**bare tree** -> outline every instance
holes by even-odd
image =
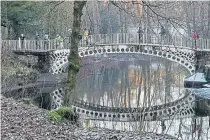
[[[78,71],[79,73],[80,65],[80,59],[78,53],[78,46],[79,42],[81,39],[81,34],[80,36],[81,28],[81,18],[83,14],[82,12],[83,8],[85,5],[87,1],[74,1],[74,5],[73,20],[73,27],[71,39],[71,43],[70,54],[68,59],[69,63],[68,74],[68,86],[69,90],[68,95],[69,93],[68,97],[72,93],[75,87],[76,82],[76,78]]]

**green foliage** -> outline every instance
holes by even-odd
[[[68,1],[64,2],[56,1],[55,2],[51,1],[2,1],[1,4],[1,20],[1,25],[11,29],[9,35],[11,37],[13,37],[13,39],[18,39],[18,38],[22,33],[26,35],[26,37],[31,38],[29,37],[34,37],[36,33],[40,33],[38,34],[42,36],[46,33],[49,34],[50,38],[54,38],[58,33],[62,35],[63,36],[70,33],[66,30],[72,27],[72,16],[73,6],[72,2]],[[13,36],[13,32],[14,34],[16,36]]]
[[[72,114],[72,109],[69,107],[61,107],[61,108],[57,110],[57,113],[63,118],[67,117],[65,118],[67,118],[69,114]]]
[[[57,114],[59,113],[55,111],[50,111],[48,115],[49,115],[49,118],[53,121],[57,123],[61,123],[62,122],[62,118],[61,115]]]
[[[76,60],[75,63],[71,63],[70,66],[70,68],[76,71],[77,73],[79,71],[80,67],[79,62],[76,63]]]
[[[65,120],[70,120],[70,121],[74,120],[71,118],[74,118],[74,114],[72,112],[72,108],[68,107],[63,107],[59,108],[60,109],[54,111],[50,111],[48,115],[49,115],[49,118],[53,121],[57,123],[61,123],[67,121]]]
[[[26,1],[3,1],[2,4],[3,5],[1,11],[2,12],[1,17],[2,19],[1,24],[3,24],[8,27],[12,27],[16,35],[16,37],[20,35],[20,33],[22,33],[27,30],[28,31],[34,31],[34,29],[39,23],[41,28],[41,24],[39,22],[40,17],[43,16],[43,13],[45,10],[40,2]]]

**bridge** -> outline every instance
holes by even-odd
[[[133,34],[123,33],[121,34],[98,34],[89,36],[89,43],[87,46],[84,38],[80,41],[79,46],[79,53],[80,57],[92,56],[93,55],[108,53],[136,53],[161,57],[177,62],[187,68],[192,75],[194,73],[198,65],[205,65],[206,62],[210,53],[210,40],[206,39],[198,39],[195,46],[193,39],[182,36],[165,37],[157,36],[153,36],[149,38],[144,34],[139,41],[139,34]],[[44,64],[48,66],[47,70],[48,72],[49,68],[51,73],[59,73],[64,70],[63,64],[64,66],[68,63],[66,59],[70,51],[69,52],[70,41],[66,40],[59,44],[54,40],[45,41],[43,40],[25,40],[23,43],[19,40],[2,40],[2,50],[13,50],[16,54],[23,55],[31,55],[38,56],[38,62]],[[205,60],[202,59],[205,57]],[[203,60],[202,62],[199,60]],[[197,66],[195,65],[197,62]]]
[[[210,41],[202,39],[198,40],[197,47],[193,47],[193,41],[189,39],[174,37],[171,42],[163,40],[157,37],[150,40],[149,43],[145,41],[143,36],[143,41],[139,43],[138,36],[136,35],[122,34],[110,35],[98,35],[90,36],[90,44],[87,46],[84,45],[84,40],[80,41],[79,54],[80,58],[93,57],[97,57],[106,54],[106,55],[115,54],[133,54],[146,55],[164,58],[178,63],[186,68],[189,72],[192,75],[199,71],[206,65],[210,62]],[[132,121],[146,120],[148,121],[165,120],[177,118],[183,118],[197,116],[206,116],[210,115],[209,106],[210,108],[209,99],[205,94],[210,92],[210,88],[202,88],[198,90],[192,89],[186,91],[186,95],[182,98],[176,101],[166,104],[144,108],[118,108],[101,106],[96,104],[91,104],[76,100],[74,101],[72,106],[75,112],[79,114],[81,118],[90,120],[117,121],[123,121],[121,122]],[[25,47],[19,46],[7,48],[14,51],[14,53],[21,55],[33,55],[39,57],[41,63],[48,65],[47,72],[51,73],[48,78],[44,78],[45,80],[38,81],[46,84],[46,79],[52,78],[54,82],[58,80],[54,77],[59,74],[65,73],[68,65],[68,56],[70,53],[70,49],[63,47],[59,48],[59,49],[52,45],[51,47],[45,48],[35,48],[36,46],[25,43]],[[50,90],[46,91],[50,93],[51,100],[51,109],[57,109],[63,105],[66,93],[65,86],[56,88],[56,87],[49,83]],[[35,45],[35,41],[28,41],[33,43]],[[206,96],[199,96],[198,93]],[[9,41],[3,41],[4,44]],[[46,87],[41,86],[43,90]],[[15,44],[19,44],[17,40]],[[60,80],[62,81],[66,82],[66,80]],[[21,90],[23,87],[19,87]]]

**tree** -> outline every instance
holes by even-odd
[[[81,39],[81,18],[83,14],[82,12],[83,8],[85,5],[87,1],[74,1],[73,21],[73,27],[71,39],[71,43],[70,54],[68,59],[69,63],[68,72],[68,95],[66,96],[70,96],[74,89],[75,88],[77,72],[78,73],[80,69],[80,59],[78,53],[78,46],[79,42]]]
[[[42,5],[43,4],[39,2],[23,1],[3,1],[2,4],[3,5],[1,10],[2,12],[1,19],[2,17],[1,24],[7,27],[9,30],[11,27],[14,33],[14,38],[17,39],[21,33],[29,33],[34,31],[37,26],[37,23],[39,23],[39,19],[40,17],[43,13],[45,11]]]
[[[69,35],[68,29],[72,29],[73,17],[73,1],[52,1],[44,8],[48,9],[45,11],[45,15],[43,15],[41,19],[42,25],[41,30],[42,28],[43,32],[49,34],[49,36],[51,39],[55,38],[57,34],[59,34],[64,37]]]

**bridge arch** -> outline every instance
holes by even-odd
[[[85,48],[80,48],[78,53],[80,57],[84,57],[98,55],[106,54],[125,53],[132,53],[144,55],[148,55],[152,56],[161,57],[178,63],[183,66],[192,74],[195,72],[195,53],[194,51],[187,48],[176,47],[172,46],[164,46],[152,44],[143,44],[139,45],[135,44],[122,45],[118,44],[119,45],[100,45],[95,47]],[[50,71],[53,74],[63,73],[68,65],[68,56],[71,50],[67,49],[62,49],[64,50],[56,50],[52,52],[51,57],[51,62],[52,66],[50,70]]]
[[[202,100],[198,94],[207,94],[209,97],[209,93],[210,89],[208,88],[206,89],[193,89],[187,90],[188,92],[181,98],[169,103],[153,106],[150,107],[132,108],[109,107],[91,103],[86,102],[76,99],[72,102],[72,108],[75,113],[79,114],[80,118],[83,119],[94,120],[109,121],[132,122],[143,120],[146,121],[156,121],[165,120],[176,119],[192,117],[196,115],[198,116],[201,115],[199,111],[204,108],[203,104],[202,104],[205,100],[209,103],[210,98],[203,98]],[[65,91],[61,88],[59,88],[52,92],[51,91],[52,101],[52,109],[57,109],[62,106],[62,102],[64,99]],[[210,112],[207,108],[205,115],[204,116],[210,114]],[[205,107],[209,107],[207,104]]]
[[[79,114],[80,118],[83,119],[93,120],[112,121],[129,122],[133,122],[142,120],[149,121],[154,121],[165,120],[176,119],[192,117],[197,114],[196,113],[196,108],[200,107],[196,106],[197,102],[202,102],[202,100],[196,100],[196,95],[193,90],[190,90],[185,96],[180,99],[174,101],[169,103],[149,107],[135,108],[125,108],[111,107],[103,106],[96,104],[89,103],[78,100],[75,100],[72,105],[72,108],[75,113]],[[52,109],[57,109],[61,106],[61,102],[64,98],[62,95],[65,95],[64,90],[60,89],[57,89],[51,93],[52,99]],[[56,91],[61,93],[59,97],[58,95],[56,92]],[[204,91],[199,91],[202,92],[206,92]],[[57,98],[55,98],[56,95]]]

